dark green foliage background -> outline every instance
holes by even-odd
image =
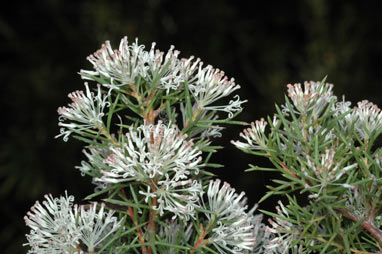
[[[249,100],[238,120],[250,122],[274,112],[274,102],[282,103],[286,84],[308,80],[320,80],[328,73],[328,81],[335,84],[335,93],[340,96],[344,94],[353,102],[366,98],[382,107],[381,85],[382,31],[381,9],[377,7],[377,1],[320,1],[316,0],[282,1],[251,1],[252,5],[244,1],[171,1],[167,0],[133,1],[87,1],[41,0],[9,3],[0,7],[0,74],[1,86],[0,193],[1,205],[0,252],[6,254],[26,253],[26,249],[20,247],[25,240],[24,235],[27,231],[22,218],[36,199],[41,200],[46,192],[57,196],[67,191],[75,195],[78,202],[93,190],[88,178],[82,178],[74,167],[82,160],[81,143],[72,139],[67,143],[53,138],[58,132],[56,108],[69,102],[66,95],[73,90],[82,89],[82,82],[76,73],[82,68],[87,69],[92,68],[85,58],[99,48],[102,42],[109,39],[116,48],[124,34],[132,40],[136,37],[149,48],[152,41],[156,41],[159,49],[166,51],[172,43],[181,52],[183,57],[194,55],[201,58],[206,63],[224,70],[229,77],[234,77],[242,87],[240,96]],[[258,161],[234,148],[229,141],[238,138],[241,127],[231,126],[216,143],[227,147],[214,156],[214,161],[226,165],[224,169],[217,169],[216,173],[239,190],[246,190],[252,205],[263,195],[270,173],[244,173],[248,163],[265,165],[263,161]],[[261,206],[265,209],[272,209],[276,199],[270,199]]]

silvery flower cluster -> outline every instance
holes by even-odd
[[[25,218],[26,225],[31,228],[31,232],[27,236],[28,244],[31,248],[29,252],[39,254],[44,253],[48,254],[65,253],[71,254],[80,253],[95,253],[95,251],[103,248],[109,239],[113,237],[122,225],[122,221],[115,216],[113,210],[105,211],[105,204],[101,204],[93,203],[89,205],[83,205],[79,206],[73,204],[74,196],[67,196],[53,199],[52,195],[46,195],[42,204],[37,201]]]
[[[261,119],[254,122],[239,135],[243,139],[231,142],[238,148],[247,153],[268,158],[273,166],[251,165],[250,171],[276,171],[282,175],[274,180],[267,193],[260,202],[273,195],[282,195],[284,202],[279,202],[275,212],[269,211],[264,212],[273,218],[269,220],[264,239],[264,253],[382,253],[382,230],[380,220],[382,213],[381,187],[382,182],[380,137],[382,113],[378,106],[366,100],[358,102],[353,109],[343,95],[340,101],[333,93],[333,84],[322,82],[305,82],[303,87],[301,84],[287,85],[288,93],[285,104],[276,107],[276,112],[273,118]]]
[[[204,66],[200,59],[188,58],[179,58],[180,52],[171,47],[166,53],[155,48],[155,42],[148,51],[135,40],[130,44],[125,36],[117,49],[113,49],[109,41],[88,58],[94,70],[80,70],[81,77],[87,80],[84,91],[76,91],[69,94],[71,104],[58,108],[60,132],[56,137],[62,137],[64,141],[74,138],[86,143],[83,152],[84,160],[76,167],[82,176],[86,176],[95,186],[94,192],[84,198],[81,205],[73,204],[74,197],[66,195],[56,198],[47,194],[46,200],[33,206],[25,219],[31,230],[27,236],[29,253],[66,254],[140,253],[144,254],[161,253],[217,253],[221,254],[262,253],[269,237],[261,214],[255,214],[256,206],[249,210],[244,192],[239,193],[227,183],[214,178],[213,167],[221,166],[208,162],[217,149],[213,144],[213,138],[220,137],[225,125],[246,123],[232,120],[242,109],[243,100],[233,93],[240,87],[222,71],[209,65]],[[224,97],[228,103],[220,103]]]

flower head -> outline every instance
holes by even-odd
[[[91,76],[97,76],[104,77],[110,80],[110,84],[104,85],[113,89],[119,89],[124,86],[135,86],[139,78],[145,81],[149,84],[153,85],[158,81],[158,88],[165,89],[167,93],[171,90],[177,90],[180,83],[190,80],[200,61],[198,58],[194,63],[191,61],[193,57],[186,59],[178,59],[180,51],[174,50],[174,46],[171,46],[167,53],[155,49],[156,43],[152,43],[151,49],[147,52],[144,45],[139,45],[137,39],[133,43],[129,45],[127,37],[124,37],[121,41],[118,49],[113,50],[109,41],[106,41],[98,51],[88,57],[88,59],[93,65],[95,71],[91,71],[81,70],[80,74],[86,79],[92,79]]]
[[[366,100],[357,103],[357,107],[355,107],[352,113],[352,121],[356,121],[354,127],[357,133],[359,134],[360,138],[364,140],[369,138],[371,133],[378,131],[382,128],[382,111],[378,107],[378,106]]]
[[[270,253],[285,254],[289,253],[289,248],[292,244],[292,241],[297,239],[302,230],[298,223],[291,219],[288,211],[285,207],[281,201],[278,201],[279,206],[276,206],[277,213],[281,217],[276,217],[272,219],[269,219],[270,226],[267,226],[266,231],[267,232],[272,234],[269,240],[266,244],[265,249]]]
[[[25,218],[26,225],[31,228],[30,234],[26,235],[28,243],[24,244],[32,247],[27,253],[34,254],[58,254],[60,253],[71,254],[76,252],[77,242],[80,236],[79,232],[75,225],[75,218],[72,209],[74,197],[72,196],[67,196],[58,198],[54,198],[50,195],[45,195],[46,200],[42,202],[42,204],[37,201]]]
[[[106,158],[105,162],[111,167],[110,171],[101,170],[103,177],[97,180],[107,182],[142,181],[160,177],[164,177],[166,173],[171,174],[177,174],[179,178],[185,178],[189,173],[198,174],[201,160],[200,156],[201,152],[198,148],[194,146],[192,141],[186,141],[187,136],[180,133],[179,129],[175,126],[165,125],[160,122],[156,125],[142,125],[136,130],[131,127],[126,135],[125,142],[121,148],[110,148],[111,154]],[[179,172],[184,173],[179,176]]]
[[[117,218],[112,216],[114,212],[104,213],[104,204],[99,208],[96,203],[89,206],[81,206],[73,205],[74,197],[70,196],[54,198],[50,195],[45,195],[46,200],[41,205],[38,201],[25,216],[26,223],[31,229],[30,234],[27,234],[28,243],[24,244],[31,247],[28,253],[33,254],[77,254],[94,253],[94,249],[102,247],[108,237],[115,233],[121,225],[121,221],[118,221]]]
[[[74,212],[78,218],[78,227],[80,230],[80,242],[87,247],[87,253],[94,253],[95,250],[103,247],[107,239],[118,230],[121,226],[122,220],[118,221],[117,217],[113,217],[114,211],[105,212],[105,204],[98,205],[96,203],[89,205],[74,206]]]
[[[190,91],[195,99],[199,109],[213,110],[218,111],[224,111],[228,113],[230,118],[233,117],[234,113],[242,109],[240,105],[247,101],[241,101],[238,95],[235,96],[236,100],[231,100],[228,105],[212,106],[211,104],[220,99],[229,95],[236,90],[240,88],[240,86],[235,84],[233,77],[229,81],[224,72],[214,68],[210,65],[202,69],[202,65],[199,65],[199,69],[197,73],[194,82],[190,83],[189,86]]]
[[[97,71],[91,71],[81,70],[81,73],[85,79],[90,79],[86,75],[102,76],[110,79],[111,84],[108,86],[119,89],[120,86],[128,84],[134,84],[137,77],[141,74],[144,63],[142,60],[142,56],[144,51],[144,45],[138,45],[137,41],[131,45],[128,45],[127,37],[125,37],[120,41],[119,50],[113,50],[111,46],[110,41],[106,41],[101,48],[87,58],[92,63],[94,68]]]
[[[82,131],[88,129],[97,129],[103,125],[102,117],[104,116],[104,108],[110,104],[107,100],[107,95],[103,96],[99,84],[98,87],[98,92],[96,96],[90,90],[87,83],[85,83],[86,92],[81,91],[76,91],[69,94],[68,96],[72,101],[72,103],[68,105],[70,107],[59,107],[57,111],[59,115],[59,121],[60,121],[58,125],[64,127],[60,131],[61,133],[54,138],[64,136],[64,141],[68,141],[68,136],[73,132],[77,132]],[[64,122],[65,120],[70,121],[69,123]]]
[[[244,130],[240,135],[241,137],[245,139],[246,142],[236,141],[231,141],[231,143],[235,145],[237,148],[254,150],[258,150],[262,149],[266,147],[265,140],[265,135],[264,133],[267,123],[262,117],[261,119],[251,123],[251,128],[244,129]]]
[[[329,103],[331,100],[336,98],[332,92],[333,85],[328,83],[315,82],[312,81],[308,82],[304,82],[304,91],[302,88],[300,83],[294,84],[295,85],[288,84],[288,94],[297,110],[296,113],[306,114],[308,111],[312,111],[313,115],[317,117]],[[284,106],[284,111],[290,110]]]
[[[230,253],[238,254],[247,253],[255,248],[256,242],[256,237],[254,233],[253,217],[245,212],[247,207],[244,204],[244,192],[237,194],[233,188],[232,189],[228,183],[224,183],[220,188],[220,180],[211,181],[211,180],[207,191],[208,203],[203,205],[211,211],[211,214],[205,213],[210,222],[213,221],[216,223],[216,227],[212,229],[212,232],[208,240],[221,254]]]
[[[201,184],[197,180],[193,180],[189,179],[181,180],[176,174],[171,177],[166,173],[165,179],[161,180],[154,184],[154,189],[150,186],[147,187],[147,191],[138,191],[146,197],[146,203],[149,197],[157,199],[157,205],[152,208],[158,211],[160,215],[163,215],[164,211],[169,211],[174,214],[173,219],[177,217],[187,220],[194,216],[195,211],[195,207],[198,207],[199,196],[203,195],[203,189]],[[183,176],[183,173],[178,174]]]
[[[305,186],[310,189],[315,189],[316,187],[320,187],[318,192],[309,196],[311,198],[317,198],[320,194],[323,189],[328,185],[340,185],[344,187],[348,186],[340,183],[336,184],[335,182],[339,180],[346,172],[357,167],[356,163],[349,165],[343,167],[343,160],[336,161],[335,154],[336,154],[335,150],[331,149],[326,149],[325,154],[321,154],[321,163],[317,164],[311,159],[309,155],[306,156],[307,164],[307,168],[304,167],[301,169],[306,177],[313,183],[313,186]]]

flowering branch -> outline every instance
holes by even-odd
[[[73,103],[58,109],[60,132],[56,137],[63,137],[65,142],[72,136],[86,143],[83,153],[87,158],[77,167],[83,176],[89,176],[96,186],[94,193],[88,196],[86,200],[100,199],[104,201],[100,206],[95,202],[90,205],[72,205],[73,196],[56,198],[49,196],[44,206],[36,205],[25,219],[32,231],[27,236],[30,254],[85,254],[136,253],[149,254],[158,253],[181,254],[199,252],[226,254],[243,254],[252,251],[256,237],[252,230],[263,228],[260,220],[255,220],[251,211],[247,211],[244,193],[238,194],[226,183],[220,187],[220,180],[212,181],[208,161],[215,148],[211,145],[213,138],[221,136],[222,124],[244,124],[231,119],[242,110],[241,106],[245,101],[235,95],[225,104],[220,103],[221,99],[230,97],[240,86],[225,76],[224,72],[209,65],[204,67],[200,59],[188,58],[179,58],[180,52],[171,47],[166,53],[156,49],[154,42],[148,51],[136,41],[130,44],[125,36],[117,49],[113,49],[109,41],[105,42],[100,49],[87,58],[95,70],[81,70],[80,75],[90,83],[85,83],[85,91],[78,91],[68,94]],[[218,112],[226,112],[229,117],[220,119]],[[93,82],[98,83],[94,92],[91,86]],[[200,231],[194,230],[193,225],[200,225]],[[124,220],[128,215],[132,221]],[[208,188],[208,196],[204,195]]]

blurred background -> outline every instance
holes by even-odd
[[[26,253],[26,249],[20,246],[26,241],[24,234],[28,231],[24,224],[23,217],[36,200],[42,200],[45,193],[51,193],[55,196],[63,194],[65,190],[76,196],[78,202],[94,190],[88,178],[81,177],[75,167],[82,159],[82,144],[71,138],[68,143],[52,138],[59,132],[56,108],[70,102],[66,94],[83,87],[82,81],[77,73],[81,68],[90,70],[91,66],[84,58],[99,48],[104,41],[109,39],[114,47],[118,46],[121,38],[126,35],[132,40],[136,37],[148,48],[154,40],[160,50],[165,51],[173,44],[181,53],[182,58],[194,55],[201,58],[203,62],[224,70],[229,77],[234,77],[242,87],[238,94],[247,100],[243,113],[236,119],[249,122],[274,113],[274,103],[282,103],[287,83],[302,82],[306,80],[320,80],[328,74],[328,82],[335,84],[335,93],[339,96],[345,94],[353,103],[366,98],[382,107],[381,81],[382,35],[381,9],[377,7],[378,1],[333,1],[329,0],[267,1],[226,1],[214,0],[172,1],[168,0],[104,1],[32,0],[23,2],[16,1],[0,8],[0,63],[1,97],[0,176],[0,217],[3,224],[0,228],[0,252],[4,254]],[[271,174],[253,172],[245,173],[249,163],[267,166],[267,161],[242,153],[230,144],[230,140],[238,138],[242,127],[230,126],[214,143],[226,147],[214,155],[213,160],[226,166],[214,172],[239,190],[248,193],[250,204],[254,204],[265,192]],[[262,209],[273,209],[277,196],[261,204]]]

